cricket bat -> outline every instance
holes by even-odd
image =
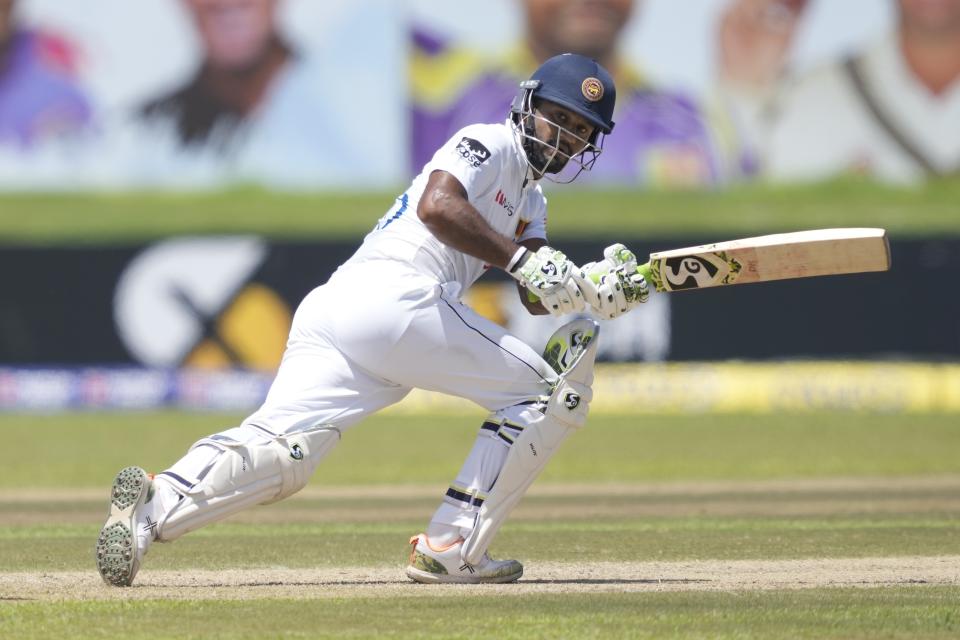
[[[884,228],[831,228],[769,235],[652,253],[648,262],[638,266],[638,270],[657,291],[669,292],[797,278],[854,273],[884,271],[890,268],[889,243]]]

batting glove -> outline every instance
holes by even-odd
[[[581,269],[578,280],[586,280],[596,285],[591,289],[581,285],[587,293],[587,301],[596,316],[605,319],[613,319],[629,311],[648,300],[649,292],[646,280],[637,270],[636,256],[623,245],[618,243],[607,247],[604,251],[604,259],[598,262],[585,264]]]
[[[570,275],[579,270],[563,253],[545,245],[535,253],[524,249],[517,252],[507,269],[508,273],[524,286],[530,293],[538,298],[543,306],[552,314],[558,316],[585,310],[586,305],[583,293],[578,284]]]

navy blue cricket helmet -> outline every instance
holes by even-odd
[[[613,114],[616,100],[616,89],[610,73],[595,60],[578,54],[564,53],[548,59],[532,74],[531,78],[520,84],[521,90],[512,108],[512,113],[518,113],[531,98],[543,99],[563,106],[581,115],[596,126],[605,134],[609,134],[614,128]]]

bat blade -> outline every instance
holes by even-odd
[[[659,291],[676,291],[786,279],[880,271],[890,269],[889,243],[884,228],[835,228],[775,234],[653,253],[649,262],[637,268]]]

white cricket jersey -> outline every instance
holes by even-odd
[[[469,201],[494,230],[519,242],[532,238],[546,238],[546,200],[538,183],[524,180],[527,173],[526,159],[517,135],[509,123],[472,125],[462,129],[437,151],[432,159],[365,238],[363,244],[344,266],[353,265],[372,260],[390,260],[433,278],[440,283],[459,283],[459,290],[464,291],[482,275],[486,266],[483,261],[444,244],[432,234],[417,215],[418,204],[431,173],[438,170],[446,171],[458,179],[466,191]]]

